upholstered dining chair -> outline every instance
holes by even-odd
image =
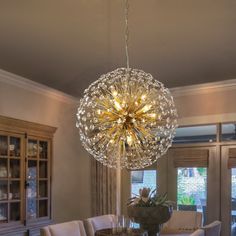
[[[82,221],[71,221],[69,222],[61,223],[47,226],[42,228],[40,231],[40,235],[43,236],[86,236],[86,234],[83,223]]]
[[[201,228],[202,224],[202,214],[201,212],[191,211],[180,211],[174,210],[170,219],[170,220],[165,223],[162,228],[161,233],[166,234],[174,234],[187,233],[191,234],[192,233],[198,229]]]
[[[211,223],[207,225],[206,225],[203,227],[201,228],[204,230],[205,234],[205,236],[220,236],[221,228],[221,222],[219,221],[215,221]]]
[[[94,236],[96,231],[101,229],[110,228],[111,228],[113,223],[115,220],[116,216],[111,214],[107,215],[104,215],[88,218],[84,220],[84,223],[85,229],[87,236]]]

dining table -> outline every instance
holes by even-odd
[[[147,232],[141,229],[125,229],[109,228],[105,228],[107,229],[102,229],[98,230],[95,232],[95,236],[148,236]],[[176,233],[178,234],[159,233],[159,236],[189,236],[192,234],[190,233]]]
[[[146,231],[145,231],[141,229],[129,229],[123,228],[125,229],[119,228],[105,228],[107,229],[102,229],[98,230],[95,232],[95,236],[110,236],[108,235],[117,236],[144,236],[145,234],[147,235]]]
[[[163,236],[188,236],[192,235],[188,233],[184,233],[178,234],[180,233],[176,234],[165,234],[161,233],[158,235]]]

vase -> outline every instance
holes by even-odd
[[[171,216],[172,212],[172,207],[165,206],[145,207],[132,206],[128,206],[127,211],[129,217],[135,221],[133,222],[139,223],[142,229],[147,231],[148,232],[148,236],[156,236],[158,232],[159,233],[161,225],[169,220]]]

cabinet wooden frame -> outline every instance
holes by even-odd
[[[0,201],[0,203],[6,202],[9,205],[14,202],[19,202],[20,206],[20,220],[10,221],[10,209],[8,206],[7,222],[0,223],[0,235],[35,235],[39,235],[39,229],[45,225],[49,224],[51,221],[51,193],[52,171],[53,143],[53,136],[57,128],[51,126],[39,124],[31,122],[0,116],[0,136],[7,136],[7,156],[5,157],[7,161],[7,178],[0,178],[0,180],[6,179],[8,185],[7,188],[7,197],[6,201]],[[36,183],[37,189],[36,191],[37,195],[35,199],[37,203],[37,214],[35,219],[30,219],[27,215],[27,181],[28,181],[27,177],[28,163],[31,160],[36,161]],[[20,153],[18,157],[10,156],[10,137],[19,138],[20,140]],[[20,197],[18,201],[11,198],[12,192],[10,196],[10,181],[19,181],[19,191]],[[37,141],[37,155],[35,159],[28,157],[28,142],[31,138]],[[11,161],[14,165],[14,160],[19,159],[20,171],[20,178],[14,178],[10,175]],[[47,158],[41,158],[39,151],[39,147],[43,142],[47,143],[47,154],[41,154],[43,155],[47,155]],[[40,217],[39,210],[39,202],[43,200],[47,207],[45,214],[45,217]],[[39,186],[40,180],[46,186],[44,191],[46,191],[45,196],[39,196]],[[41,164],[46,166],[44,171],[48,172],[40,179],[39,172],[40,166]],[[3,159],[1,156],[0,154],[0,158]]]

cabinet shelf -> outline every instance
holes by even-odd
[[[8,180],[8,178],[6,177],[0,177],[0,181],[3,180]]]
[[[10,199],[12,200],[7,200],[11,203],[16,202],[20,202],[22,200],[16,200]]]
[[[8,156],[9,159],[14,159],[18,160],[22,157],[20,156]]]
[[[3,199],[1,200],[0,198],[0,204],[4,203],[8,203],[10,201],[7,199]]]

